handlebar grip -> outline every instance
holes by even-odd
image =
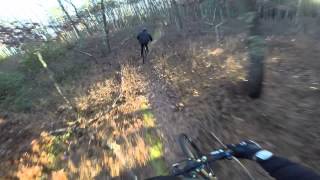
[[[211,152],[210,153],[210,154],[212,158],[212,160],[217,160],[226,159],[230,159],[232,158],[233,152],[230,150],[226,150],[221,149]]]

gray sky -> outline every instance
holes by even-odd
[[[53,11],[54,9],[59,7],[57,1],[58,0],[0,0],[0,20],[26,20],[45,23],[48,21],[48,14],[53,12],[56,13],[60,11]],[[72,2],[78,6],[80,6],[88,2],[88,0],[72,0]],[[72,11],[72,9],[69,10]]]

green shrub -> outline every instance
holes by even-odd
[[[63,83],[68,81],[70,80],[74,80],[79,77],[79,75],[85,72],[88,68],[88,61],[78,62],[70,62],[66,61],[68,62],[61,63],[58,65],[54,66],[53,70],[54,72],[54,76],[55,80],[59,83]]]
[[[8,58],[7,57],[0,55],[0,62],[4,61]]]
[[[24,76],[20,73],[0,73],[0,103],[2,107],[2,108],[20,111],[27,111],[31,110],[32,106],[31,94],[29,89],[25,88],[25,80]]]
[[[45,69],[38,59],[36,52],[40,52],[50,71],[53,74],[54,78],[61,86],[80,77],[81,74],[88,69],[89,62],[88,58],[73,52],[69,50],[74,46],[56,42],[48,42],[41,45],[37,44],[33,45],[31,44],[26,47],[24,53],[18,58],[22,59],[19,69],[12,73],[0,73],[0,108],[12,111],[24,112],[36,109],[46,108],[48,106],[53,106],[58,103],[57,98],[53,97],[56,90],[53,87],[53,82],[49,77],[49,73]]]
[[[65,54],[67,50],[67,46],[64,44],[56,42],[48,42],[43,44],[38,48],[29,47],[31,48],[25,53],[24,58],[22,62],[22,70],[27,73],[33,75],[37,74],[44,69],[42,65],[39,61],[37,56],[35,54],[36,51],[40,51],[41,54],[48,65],[50,66],[50,64],[56,61],[59,61]]]
[[[28,112],[32,110],[33,106],[33,104],[29,97],[25,96],[22,96],[24,95],[18,97],[14,100],[13,104],[14,103],[11,107],[12,110],[20,112]]]
[[[23,58],[21,69],[22,67],[22,71],[28,74],[34,75],[40,72],[42,69],[43,68],[41,64],[37,59],[37,56],[32,52],[27,52],[24,56],[24,60]]]
[[[36,82],[26,79],[22,73],[0,73],[0,108],[8,110],[19,111],[25,111],[23,112],[30,111],[34,107],[34,103],[39,105],[39,99],[43,98],[48,96],[49,88],[48,82],[41,82],[43,81]]]
[[[24,80],[24,76],[20,73],[0,73],[0,102],[4,100],[8,97],[11,96],[15,96],[22,86]]]
[[[66,54],[67,49],[66,45],[61,43],[53,42],[48,42],[50,43],[45,43],[42,47],[40,51],[44,59],[48,60],[55,60],[57,58],[61,57]]]
[[[31,110],[33,106],[33,99],[35,96],[35,94],[30,88],[22,87],[18,89],[17,88],[15,95],[11,95],[4,98],[2,102],[1,100],[1,105],[2,105],[4,109],[16,111],[21,111],[26,112]]]

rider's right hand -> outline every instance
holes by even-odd
[[[237,144],[230,144],[226,146],[232,151],[234,156],[238,158],[252,159],[250,160],[252,160],[256,158],[255,156],[257,152],[261,151],[262,150],[261,146],[257,143],[253,141],[249,140],[247,140]]]

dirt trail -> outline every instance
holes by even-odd
[[[178,160],[179,157],[184,158],[181,152],[180,148],[177,143],[177,138],[180,133],[188,133],[194,122],[190,121],[186,116],[179,108],[179,97],[175,94],[174,90],[169,87],[164,77],[161,77],[161,75],[155,68],[152,62],[156,60],[157,57],[152,56],[152,52],[157,48],[156,43],[162,38],[164,31],[160,25],[155,31],[156,37],[151,46],[150,56],[147,64],[143,66],[142,73],[146,79],[148,83],[147,84],[148,97],[157,122],[157,125],[161,133],[164,144],[164,156],[168,167],[169,167]]]
[[[179,157],[184,158],[181,153],[180,148],[177,143],[177,138],[180,133],[191,133],[195,135],[196,131],[190,131],[194,126],[196,122],[193,122],[192,119],[188,118],[184,112],[179,110],[179,100],[175,92],[168,87],[163,79],[161,79],[152,66],[152,64],[147,64],[143,69],[143,75],[147,78],[148,86],[148,95],[151,105],[153,112],[154,112],[158,127],[162,135],[163,140],[165,144],[165,150],[164,150],[166,162],[167,162],[169,166],[178,160]]]
[[[164,158],[168,169],[174,163],[186,158],[181,151],[177,141],[177,138],[180,133],[185,133],[194,138],[202,138],[200,142],[206,142],[212,148],[215,143],[217,149],[221,146],[212,141],[214,141],[212,137],[208,137],[209,133],[219,129],[221,127],[220,122],[211,122],[210,124],[216,127],[213,129],[207,128],[201,123],[204,123],[211,119],[214,119],[215,113],[207,104],[202,104],[199,102],[200,109],[189,107],[185,107],[184,103],[182,103],[182,99],[178,92],[170,86],[167,79],[157,67],[157,62],[162,60],[158,56],[151,54],[148,60],[149,62],[142,67],[141,74],[147,79],[147,88],[146,88],[151,106],[152,112],[154,113],[157,126],[164,144]],[[200,117],[196,117],[199,111],[205,114],[205,119],[199,121]],[[236,169],[235,173],[231,173],[226,177],[239,177],[239,173]],[[221,165],[225,168],[230,166],[238,168],[235,164],[231,163],[232,164]],[[160,47],[153,43],[152,48],[156,49]],[[247,178],[240,170],[240,176]],[[217,106],[222,105],[218,101]],[[219,97],[219,94],[215,95]],[[223,101],[223,96],[221,100]],[[218,166],[217,168],[222,168]]]

